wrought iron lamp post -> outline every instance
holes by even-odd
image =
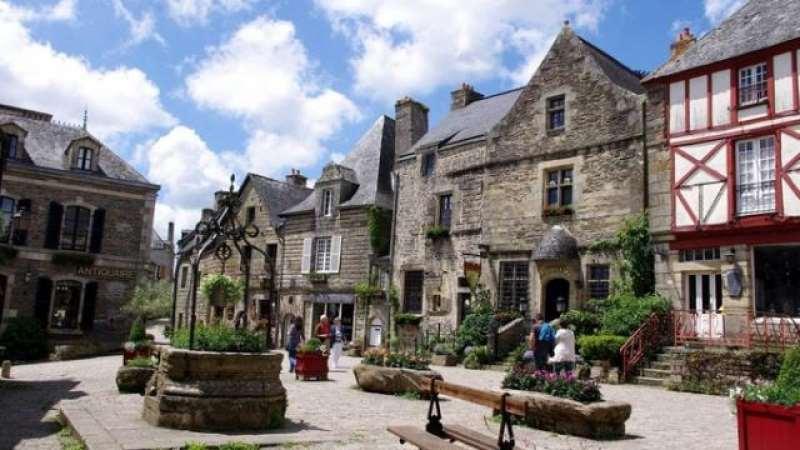
[[[228,192],[224,193],[219,201],[217,212],[214,216],[198,222],[195,228],[195,237],[196,243],[195,250],[190,259],[193,272],[193,282],[191,298],[190,350],[194,345],[196,318],[196,309],[199,268],[199,262],[204,255],[213,248],[215,258],[224,262],[231,258],[234,248],[238,253],[245,269],[245,282],[243,298],[243,318],[241,326],[247,328],[248,322],[250,287],[251,257],[253,250],[263,255],[268,264],[275,265],[266,251],[248,240],[257,237],[260,233],[259,227],[252,223],[243,223],[239,221],[238,215],[242,205],[238,194],[234,189],[235,176],[231,175],[231,184]],[[272,348],[271,330],[272,326],[272,308],[268,306],[266,332],[266,348]],[[269,299],[268,305],[275,299]]]

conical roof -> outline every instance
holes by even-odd
[[[544,234],[540,242],[533,255],[533,260],[538,261],[550,261],[570,259],[574,259],[578,257],[577,242],[573,236],[566,229],[559,225],[555,225]]]

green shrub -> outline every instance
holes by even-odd
[[[0,338],[0,345],[6,347],[6,358],[13,360],[34,360],[43,358],[47,356],[49,352],[46,334],[38,320],[26,317],[16,317],[8,319],[6,328],[3,334]]]
[[[452,344],[442,343],[437,343],[433,348],[433,353],[437,355],[449,355],[456,354]]]
[[[384,360],[384,365],[387,367],[412,369],[415,370],[428,370],[429,368],[430,361],[423,357],[419,356],[402,353],[388,353]]]
[[[519,345],[507,355],[505,359],[505,363],[513,368],[523,363],[523,357],[525,353],[528,349],[528,343],[522,343]]]
[[[626,336],[604,335],[591,335],[578,338],[578,345],[582,356],[586,361],[605,360],[611,361],[615,365],[619,365],[619,352],[620,348],[627,340]]]
[[[795,389],[800,390],[800,347],[794,347],[786,352],[784,356],[779,375],[776,381],[777,385],[785,389]]]
[[[502,385],[503,389],[511,389],[538,392],[563,398],[567,398],[584,403],[596,402],[602,400],[602,396],[596,383],[589,380],[581,380],[570,374],[563,375],[541,371],[532,371],[521,368],[515,368],[504,379]]]
[[[203,325],[197,325],[195,332],[195,343],[194,350],[226,352],[264,352],[264,336],[256,332],[244,329],[236,329],[220,324],[211,326]],[[172,341],[173,347],[189,349],[189,328],[182,328],[175,331]]]
[[[298,349],[298,353],[311,353],[318,352],[322,346],[322,342],[317,338],[310,338],[301,345]]]
[[[601,326],[601,315],[595,311],[576,309],[571,309],[561,314],[560,319],[564,322],[568,322],[573,330],[576,336],[597,334]]]
[[[493,359],[489,351],[487,346],[478,346],[473,348],[467,355],[464,361],[464,367],[468,369],[475,369],[473,370],[481,369],[485,365],[491,363]]]
[[[205,443],[193,442],[186,442],[184,445],[184,450],[207,450],[208,448]]]
[[[259,450],[259,446],[255,444],[251,444],[239,442],[229,442],[231,443],[226,443],[219,446],[219,450]]]
[[[127,362],[127,366],[132,367],[151,368],[155,365],[152,359],[147,357],[137,357],[132,359]]]
[[[487,338],[494,315],[490,308],[481,307],[467,315],[457,330],[456,335],[456,350],[460,353],[467,347],[473,347],[487,345]]]
[[[223,274],[214,274],[205,276],[201,279],[200,290],[205,298],[210,301],[214,300],[218,297],[223,304],[229,305],[234,304],[243,298],[244,288],[243,280],[235,280]]]
[[[766,381],[774,381],[778,376],[782,354],[757,350],[753,351],[725,351],[704,350],[700,351],[692,351],[686,355],[685,362],[682,366],[681,381],[668,386],[674,390],[716,395],[727,395],[731,388],[749,383],[762,383]]]
[[[601,311],[601,333],[606,334],[624,336],[629,336],[641,326],[652,313],[666,314],[670,308],[670,304],[668,300],[658,295],[651,295],[644,297],[638,297],[629,293],[618,293],[599,303]]]
[[[422,320],[422,316],[414,314],[406,313],[400,313],[396,314],[394,320],[396,325],[418,325]]]
[[[143,318],[138,316],[133,322],[130,329],[128,340],[135,343],[140,343],[146,340],[146,330]]]

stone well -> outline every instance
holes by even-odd
[[[287,404],[286,391],[279,378],[283,355],[279,353],[236,353],[193,351],[166,347],[161,353],[161,359],[157,372],[148,384],[145,394],[143,417],[150,424],[164,427],[202,431],[252,430],[274,429],[283,425]]]
[[[418,393],[422,395],[426,392],[430,384],[430,379],[443,380],[442,376],[438,372],[427,370],[427,371],[398,368],[385,367],[365,364],[360,364],[354,367],[353,372],[359,387],[365,391],[388,394],[400,394],[412,392]]]

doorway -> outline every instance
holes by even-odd
[[[724,332],[724,318],[720,311],[722,304],[722,276],[718,273],[696,273],[686,275],[686,297],[689,311],[695,315],[695,333],[702,338],[721,338]]]
[[[795,317],[800,316],[800,246],[766,246],[754,248],[755,286],[755,308],[757,316],[772,315]]]
[[[570,285],[568,281],[564,279],[558,278],[549,281],[546,285],[545,290],[545,310],[544,312],[545,320],[549,322],[558,318],[563,313],[568,310],[569,306]]]

